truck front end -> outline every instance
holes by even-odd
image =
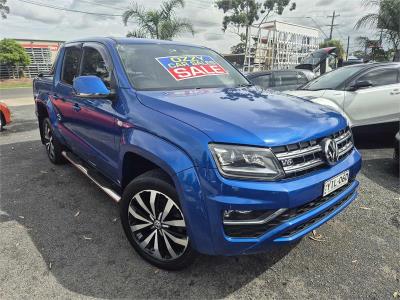
[[[292,243],[300,239],[338,214],[356,199],[358,183],[356,176],[361,167],[361,156],[354,146],[351,130],[347,127],[328,136],[298,143],[266,148],[221,144],[209,144],[211,167],[197,169],[202,184],[201,189],[208,217],[213,249],[198,245],[199,251],[209,254],[224,255],[235,255],[265,252],[273,245]]]

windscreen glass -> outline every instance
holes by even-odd
[[[212,50],[197,47],[180,45],[152,44],[120,44],[117,48],[125,69],[127,75],[136,90],[168,90],[198,88],[227,87],[234,87],[250,85],[246,78],[223,58]]]
[[[301,87],[301,89],[308,90],[316,90],[333,89],[337,89],[340,85],[346,81],[358,72],[365,67],[362,65],[354,65],[356,66],[344,67],[340,68],[330,72],[324,74],[312,80],[305,85]]]

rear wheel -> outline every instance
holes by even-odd
[[[62,155],[62,146],[61,144],[53,134],[53,129],[50,120],[47,118],[45,118],[42,123],[42,133],[43,139],[46,149],[47,154],[50,161],[55,164],[62,164],[66,162],[65,158]]]
[[[187,232],[186,222],[180,207],[175,189],[163,172],[159,170],[152,170],[134,179],[125,189],[121,202],[120,211],[121,221],[126,235],[128,239],[137,252],[145,259],[157,267],[170,270],[175,270],[183,268],[191,264],[196,256],[195,252],[191,247],[190,241]]]

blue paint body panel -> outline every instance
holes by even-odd
[[[34,93],[37,112],[46,110],[60,141],[116,184],[122,187],[124,158],[127,153],[133,153],[148,159],[168,173],[174,181],[185,218],[193,248],[202,253],[217,255],[235,255],[267,251],[271,245],[291,243],[332,218],[354,200],[358,183],[355,178],[361,167],[361,157],[356,148],[344,159],[334,166],[327,166],[302,176],[279,180],[275,182],[227,179],[219,173],[208,147],[209,143],[224,143],[268,147],[279,146],[318,139],[342,130],[347,126],[346,119],[332,109],[315,104],[307,100],[278,93],[268,93],[254,87],[197,89],[193,90],[158,91],[136,91],[127,78],[117,51],[118,44],[141,43],[155,43],[176,44],[175,42],[134,39],[91,38],[69,42],[61,48],[52,77],[34,79]],[[222,212],[226,209],[244,210],[294,208],[321,197],[324,182],[347,169],[353,182],[341,193],[321,206],[286,222],[256,238],[233,238],[225,235],[222,223]],[[85,43],[98,44],[109,57],[116,84],[114,100],[96,98],[80,98],[75,95],[74,88],[61,80],[62,62],[66,46],[85,47]],[[284,232],[319,215],[339,202],[335,210],[303,230],[290,237],[282,236]],[[100,89],[94,78],[76,79],[76,89],[89,93]],[[352,193],[345,202],[340,201]]]

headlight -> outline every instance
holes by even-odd
[[[221,174],[226,177],[262,180],[274,180],[283,177],[284,173],[278,161],[274,155],[269,149],[256,147],[221,144],[209,144],[209,147],[218,168]]]

